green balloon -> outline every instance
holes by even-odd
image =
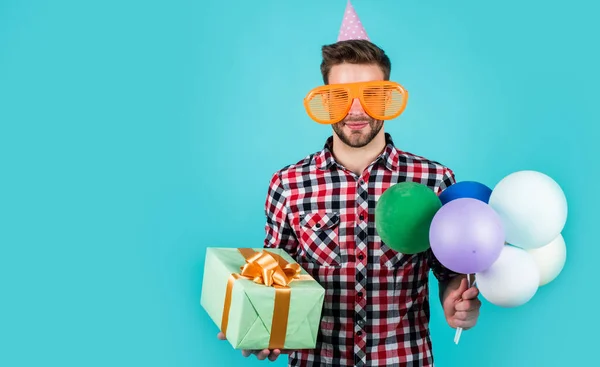
[[[442,205],[441,201],[431,188],[423,184],[412,182],[402,182],[389,187],[380,197],[376,205],[375,216],[376,229],[383,242],[389,247],[401,253],[408,254],[413,254],[424,251],[430,248],[429,233],[431,223],[435,215]]]

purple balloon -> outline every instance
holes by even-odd
[[[434,217],[430,226],[429,238],[432,251],[441,264],[453,271],[464,274],[472,274],[486,270],[498,259],[505,243],[505,233],[500,217],[488,204],[474,198],[460,198],[449,202],[440,208]]]

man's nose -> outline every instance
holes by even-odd
[[[354,98],[349,112],[350,115],[364,115],[365,113],[364,109],[363,109],[361,104],[358,98]]]

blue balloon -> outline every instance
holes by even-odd
[[[439,197],[443,205],[453,200],[461,198],[471,198],[479,200],[485,203],[489,203],[489,199],[492,193],[492,189],[481,183],[473,181],[461,181],[450,186],[443,191]]]

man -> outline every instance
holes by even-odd
[[[360,39],[348,39],[323,47],[321,70],[326,89],[316,99],[319,106],[306,102],[307,110],[313,119],[333,122],[332,116],[342,113],[341,120],[332,124],[333,133],[322,150],[276,172],[271,179],[265,207],[267,217],[265,247],[284,249],[325,288],[325,298],[317,344],[314,350],[288,351],[275,350],[243,351],[244,356],[254,354],[260,359],[275,360],[282,353],[289,353],[289,366],[433,366],[432,346],[429,331],[429,300],[428,276],[431,269],[440,284],[440,297],[446,319],[450,327],[468,329],[476,325],[480,304],[476,287],[468,288],[466,278],[448,270],[436,260],[431,250],[412,255],[401,254],[386,246],[377,234],[374,216],[377,200],[386,189],[399,182],[414,181],[427,185],[438,195],[455,181],[452,171],[438,163],[397,149],[390,135],[384,132],[384,121],[371,116],[387,113],[371,101],[378,95],[388,102],[392,91],[368,93],[360,86],[390,80],[391,63],[384,51],[364,37]],[[352,95],[345,106],[338,97],[350,93],[349,85],[354,85],[358,96]],[[401,111],[405,106],[398,105],[395,109]]]

